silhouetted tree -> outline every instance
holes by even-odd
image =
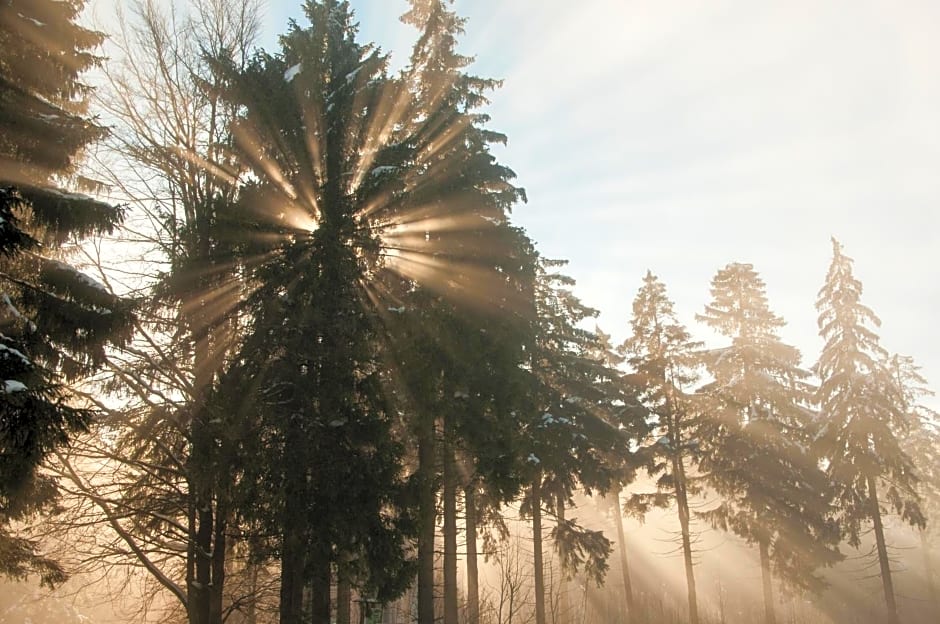
[[[67,263],[64,247],[89,235],[108,233],[122,220],[122,210],[82,194],[60,189],[59,184],[70,183],[97,191],[96,183],[79,175],[78,164],[82,149],[105,136],[106,130],[87,115],[87,98],[91,88],[81,81],[81,74],[101,61],[93,52],[104,36],[77,24],[84,1],[12,0],[0,6],[0,272],[0,490],[0,573],[19,579],[35,572],[47,585],[62,581],[66,574],[56,562],[39,554],[37,544],[10,531],[9,523],[29,517],[54,503],[56,483],[38,467],[54,449],[67,444],[70,435],[85,430],[93,413],[78,403],[69,384],[91,373],[103,363],[106,345],[127,340],[131,323],[128,304],[115,297],[104,286]]]
[[[556,520],[550,536],[561,561],[564,576],[582,568],[590,578],[599,584],[606,574],[610,543],[601,532],[587,529],[566,516],[566,509],[573,506],[573,494],[579,489],[607,493],[618,484],[619,462],[613,460],[626,452],[627,436],[618,428],[617,415],[611,408],[616,400],[623,404],[624,393],[609,396],[604,380],[617,379],[620,374],[593,356],[597,350],[597,337],[578,325],[597,314],[584,304],[570,291],[575,281],[555,271],[565,262],[541,259],[536,284],[537,332],[529,353],[530,387],[528,394],[530,403],[520,415],[523,437],[521,449],[529,485],[523,496],[521,512],[532,519],[536,618],[538,624],[546,623],[543,545],[543,512],[549,512]]]
[[[870,521],[873,525],[889,623],[895,624],[899,621],[882,516],[879,483],[886,484],[882,494],[905,522],[918,527],[926,526],[916,491],[918,479],[910,457],[899,441],[911,430],[912,416],[906,409],[902,393],[885,364],[887,355],[871,326],[881,325],[878,317],[861,302],[862,283],[853,276],[851,259],[843,254],[841,244],[833,238],[833,259],[817,301],[820,334],[826,342],[816,367],[821,383],[816,396],[821,412],[822,425],[816,440],[818,451],[827,461],[826,472],[837,490],[838,518],[850,545],[859,546],[862,525]]]

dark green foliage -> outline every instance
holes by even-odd
[[[129,337],[131,320],[127,303],[120,301],[95,281],[58,259],[60,245],[90,235],[110,232],[121,219],[121,211],[86,196],[53,187],[74,176],[81,149],[104,135],[105,130],[83,115],[88,87],[80,81],[80,73],[99,62],[92,52],[103,36],[75,24],[84,1],[12,0],[0,6],[0,217],[0,372],[2,384],[0,408],[0,522],[25,519],[53,502],[56,489],[51,481],[36,470],[43,459],[57,447],[67,443],[69,434],[84,430],[91,413],[75,406],[66,383],[87,375],[101,365],[106,344],[123,342]],[[0,564],[5,572],[18,578],[35,571],[46,584],[62,581],[63,573],[53,562],[35,554],[35,544],[10,535],[5,529],[0,538]]]

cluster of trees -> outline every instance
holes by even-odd
[[[506,137],[487,128],[486,96],[499,82],[468,74],[469,59],[456,51],[463,23],[444,0],[413,0],[402,19],[419,33],[407,66],[393,74],[381,49],[361,42],[347,1],[307,0],[307,25],[291,23],[276,53],[254,50],[259,7],[243,0],[197,0],[186,17],[164,12],[154,0],[141,0],[113,40],[122,60],[105,63],[93,53],[104,36],[76,25],[82,0],[12,0],[0,8],[0,125],[0,275],[3,330],[0,349],[0,572],[15,579],[37,574],[47,585],[63,582],[66,570],[17,527],[58,505],[70,551],[86,573],[111,574],[116,565],[142,570],[154,595],[169,596],[169,611],[190,624],[278,621],[283,624],[351,622],[353,596],[389,603],[414,585],[417,622],[458,624],[459,519],[465,534],[466,622],[482,622],[478,543],[488,547],[508,534],[503,511],[512,502],[531,525],[535,623],[547,624],[545,531],[564,570],[603,582],[613,543],[571,516],[576,495],[597,493],[613,503],[627,618],[640,622],[623,535],[620,497],[643,470],[655,478],[655,491],[627,493],[622,511],[642,517],[654,506],[677,510],[688,589],[688,619],[698,622],[691,523],[698,518],[739,536],[759,550],[767,623],[775,622],[773,579],[801,592],[823,586],[817,571],[840,560],[839,542],[857,546],[868,523],[874,527],[889,620],[899,621],[882,521],[885,502],[926,535],[928,500],[936,504],[936,463],[913,464],[937,452],[932,413],[917,404],[926,391],[911,359],[886,354],[872,328],[878,318],[860,303],[861,288],[838,244],[818,305],[825,348],[813,372],[800,368],[800,354],[776,335],[784,322],[770,311],[762,280],[750,265],[732,264],[718,272],[701,321],[728,339],[727,347],[705,350],[678,321],[660,280],[648,273],[634,303],[631,337],[617,349],[603,332],[584,329],[596,312],[577,299],[559,261],[546,260],[508,216],[525,194],[490,149]],[[128,256],[116,265],[79,240],[116,231]],[[91,91],[79,77],[95,65],[106,79],[96,118],[88,114]],[[121,209],[55,185],[114,191],[127,205]],[[78,156],[95,141],[104,155],[86,171],[78,168]],[[68,263],[80,253],[100,269],[100,282]],[[713,502],[702,512],[689,503],[700,496]]]

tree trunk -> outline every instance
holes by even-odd
[[[532,511],[533,547],[534,587],[535,592],[536,624],[547,624],[545,606],[545,597],[542,543],[541,502],[541,473],[535,477],[532,486],[531,499]]]
[[[631,580],[628,561],[627,546],[625,541],[625,537],[622,514],[619,496],[619,492],[612,494],[613,512],[617,535],[626,607],[626,615],[625,622],[628,624],[634,619],[635,611]]]
[[[571,614],[568,587],[568,571],[563,568],[560,571],[560,577],[557,584],[559,600],[558,603],[558,617],[554,624],[566,624],[572,619]],[[564,523],[566,518],[566,509],[563,495],[558,495],[556,503],[556,507],[557,519],[560,523]]]
[[[774,605],[774,600],[772,590],[772,579],[769,552],[768,540],[764,538],[759,541],[760,560],[761,564],[764,606],[765,608],[765,624],[776,624]]]
[[[457,557],[457,478],[453,447],[451,442],[449,418],[445,416],[442,448],[443,480],[443,556],[444,608],[444,624],[458,624]]]
[[[307,514],[305,495],[306,483],[306,475],[304,469],[288,471],[285,476],[285,493],[282,523],[281,567],[279,612],[280,624],[301,624],[303,615],[303,604],[308,533],[306,520]],[[306,466],[303,445],[302,431],[295,419],[291,419],[288,425],[284,452],[285,464],[289,466]]]
[[[189,608],[191,624],[210,624],[210,609],[212,584],[211,569],[213,527],[214,529],[212,502],[206,496],[196,496],[196,512],[197,526],[195,538],[195,578],[190,587],[190,601]]]
[[[698,624],[697,597],[692,555],[690,531],[690,515],[685,484],[684,466],[680,457],[674,455],[672,459],[673,471],[676,483],[676,493],[678,513],[680,524],[682,545],[688,591],[688,598],[689,620],[690,624]]]
[[[940,613],[940,602],[938,602],[937,591],[935,584],[932,560],[930,549],[930,545],[927,539],[926,531],[920,529],[920,535],[923,553],[924,553],[925,575],[928,593],[929,602],[933,605],[934,612]]]
[[[331,561],[329,545],[321,544],[312,555],[310,561],[310,583],[311,597],[310,624],[331,624]]]
[[[869,475],[868,481],[870,512],[873,521],[878,555],[888,618],[888,624],[898,624],[899,622],[891,573],[880,509],[877,493],[876,478]]]
[[[279,624],[301,624],[303,610],[304,544],[293,527],[285,526],[281,558],[280,600],[279,605]]]
[[[217,504],[214,528],[213,545],[211,561],[211,571],[212,581],[210,586],[209,603],[209,624],[223,624],[223,610],[226,554],[226,541],[225,532],[227,525],[226,511],[221,502]]]
[[[435,525],[436,517],[434,479],[435,473],[434,432],[434,420],[426,415],[422,415],[417,434],[418,451],[419,509],[418,563],[417,580],[417,624],[434,624],[434,567]]]
[[[472,482],[464,489],[465,513],[465,527],[467,558],[466,568],[467,576],[467,608],[468,624],[479,624],[479,579],[477,555],[477,533],[476,510],[474,483]]]
[[[336,624],[351,624],[351,585],[348,579],[340,575],[337,582],[337,597],[336,599],[337,605],[336,612],[337,610]]]

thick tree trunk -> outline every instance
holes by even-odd
[[[479,579],[477,555],[477,533],[476,510],[474,483],[471,482],[464,490],[465,512],[465,527],[467,558],[466,568],[467,576],[467,612],[468,624],[479,624]]]
[[[349,580],[339,575],[337,583],[337,596],[336,601],[337,605],[336,609],[337,615],[336,620],[336,624],[351,624],[351,586]]]
[[[620,504],[619,491],[611,495],[611,502],[613,506],[613,514],[616,528],[621,567],[623,585],[626,607],[626,615],[625,622],[628,624],[635,619],[635,607],[630,574],[621,507]]]
[[[539,473],[533,482],[531,495],[532,513],[534,582],[536,615],[536,624],[547,624],[546,613],[542,541],[541,500],[541,477]]]
[[[434,587],[435,525],[436,517],[434,479],[435,474],[434,425],[433,419],[425,415],[420,423],[417,438],[418,448],[419,516],[417,591],[417,624],[434,624]]]
[[[922,546],[922,550],[924,554],[925,576],[930,603],[932,604],[935,612],[940,613],[940,602],[938,602],[937,590],[935,584],[933,565],[931,554],[930,545],[927,538],[926,531],[920,529],[920,537]]]
[[[685,484],[684,466],[680,457],[674,455],[672,459],[673,471],[676,483],[676,493],[678,513],[680,524],[682,545],[688,591],[689,624],[698,624],[697,595],[694,574],[694,565],[692,554],[690,527],[690,515]]]
[[[776,624],[773,593],[772,592],[772,578],[769,553],[769,547],[767,539],[760,539],[759,544],[760,557],[762,576],[763,596],[765,611],[765,624]]]
[[[870,512],[874,527],[876,542],[887,612],[887,624],[898,624],[899,621],[888,555],[877,492],[876,477],[869,476],[868,481]]]
[[[319,546],[312,555],[310,561],[310,586],[311,606],[309,623],[314,624],[331,624],[331,559],[329,546],[324,544]]]
[[[444,422],[444,438],[442,446],[443,481],[443,542],[444,624],[458,624],[457,557],[457,477],[454,459],[454,452],[450,437],[450,424],[449,419],[445,417]]]
[[[302,624],[303,598],[304,556],[305,545],[296,532],[289,527],[285,527],[281,557],[281,568],[279,614],[279,624]]]

